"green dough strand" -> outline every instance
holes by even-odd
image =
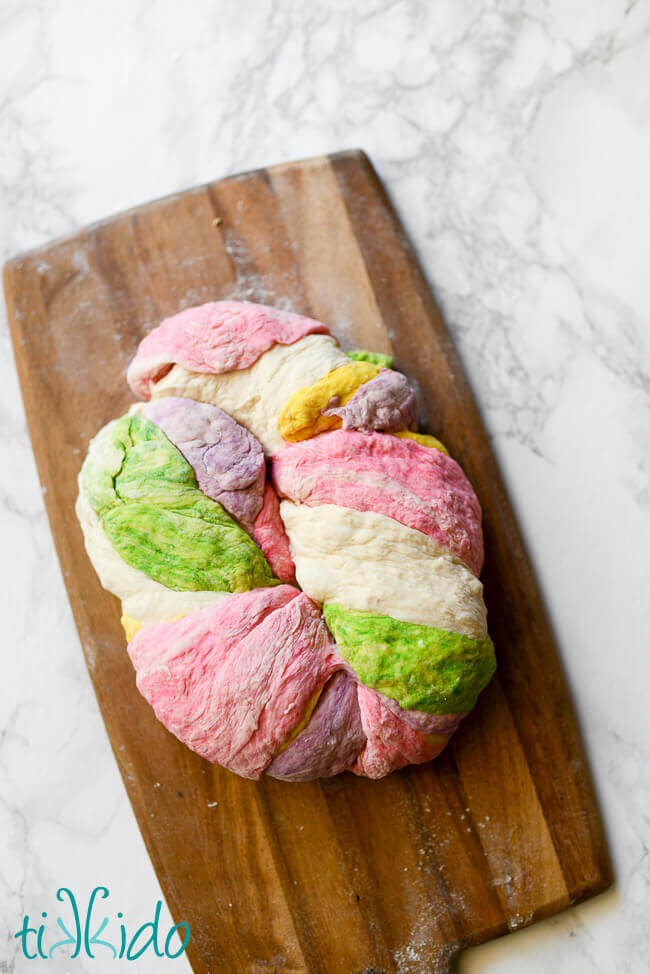
[[[154,423],[139,415],[127,415],[105,427],[94,440],[81,472],[81,486],[112,544],[126,562],[171,589],[179,591],[209,591],[242,592],[254,588],[278,584],[263,554],[251,538],[217,502],[209,498],[199,489],[193,469],[180,452]]]
[[[453,632],[400,621],[388,616],[347,609],[331,602],[323,607],[324,615],[342,657],[346,659],[363,683],[393,699],[404,709],[439,714],[462,713],[470,711],[474,706],[478,695],[487,684],[496,668],[493,643],[489,637],[478,640]]]
[[[345,354],[350,358],[356,361],[362,361],[372,363],[388,369],[392,369],[394,364],[394,357],[381,353],[377,353],[360,349],[356,350],[349,351]]]

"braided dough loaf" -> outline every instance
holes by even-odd
[[[145,401],[105,427],[92,441],[79,478],[77,510],[88,552],[103,585],[122,600],[124,626],[138,687],[166,727],[201,756],[252,779],[264,773],[292,781],[331,775],[347,770],[376,779],[408,764],[429,761],[441,751],[495,670],[479,576],[483,560],[481,510],[467,477],[437,439],[417,432],[417,402],[411,385],[386,356],[364,352],[344,353],[325,325],[305,317],[246,302],[219,302],[188,309],[166,320],[142,341],[126,376],[134,392]]]

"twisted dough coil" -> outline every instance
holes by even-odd
[[[244,776],[257,779],[263,772],[289,781],[331,776],[345,770],[376,779],[408,764],[429,761],[441,752],[496,668],[479,576],[483,559],[480,506],[466,476],[437,439],[417,432],[417,402],[411,385],[386,356],[363,352],[345,354],[323,324],[289,312],[244,302],[217,302],[179,312],[144,338],[126,375],[133,391],[144,400],[95,436],[80,474],[77,510],[88,552],[103,585],[121,599],[128,646],[139,688],[165,726],[198,754]]]

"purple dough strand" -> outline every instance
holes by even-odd
[[[387,707],[398,717],[413,729],[423,734],[451,737],[467,713],[460,713],[437,715],[415,710],[406,710],[400,707],[396,701],[382,693],[375,691],[382,699]]]
[[[200,488],[206,495],[220,503],[249,533],[262,506],[266,469],[262,447],[252,434],[221,409],[212,405],[180,397],[165,397],[148,402],[141,413],[160,428],[183,455],[193,468]]]
[[[274,777],[292,781],[307,780],[320,777],[331,777],[349,768],[354,762],[365,743],[366,739],[361,723],[355,680],[344,671],[338,671],[327,683],[307,724],[287,747],[277,755],[266,769],[266,773]]]
[[[359,387],[353,397],[344,406],[339,406],[335,400],[322,412],[329,416],[340,416],[344,430],[352,429],[363,431],[395,431],[407,429],[415,429],[417,425],[417,402],[414,390],[408,380],[402,373],[386,369],[379,372],[375,378]]]

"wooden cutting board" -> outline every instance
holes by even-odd
[[[8,262],[4,277],[15,356],[48,515],[91,678],[124,783],[172,914],[191,925],[190,961],[196,974],[231,972],[425,972],[450,970],[460,950],[536,921],[601,891],[611,883],[611,867],[576,721],[549,623],[482,423],[461,365],[412,249],[366,155],[348,152],[239,175],[148,204]],[[88,560],[73,510],[77,474],[91,436],[132,402],[124,373],[140,339],[164,317],[188,306],[227,296],[280,305],[324,320],[345,344],[395,354],[397,365],[418,383],[427,430],[440,436],[468,473],[483,506],[487,557],[483,575],[490,626],[499,662],[498,674],[439,760],[374,782],[345,774],[332,780],[297,784],[243,780],[198,758],[164,729],[137,691],[119,620],[118,601],[102,589]]]

